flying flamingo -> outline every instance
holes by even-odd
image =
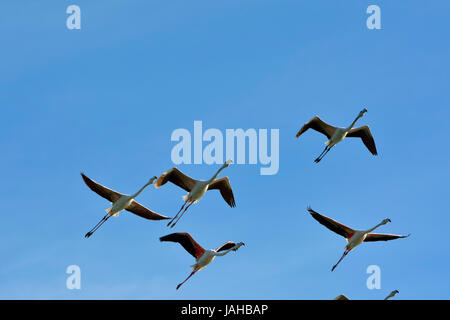
[[[228,177],[217,179],[216,178],[221,171],[232,163],[232,160],[227,160],[211,179],[204,181],[200,180],[196,180],[184,174],[175,167],[162,174],[155,183],[155,187],[158,188],[169,181],[189,192],[188,195],[183,196],[184,203],[179,211],[173,219],[166,225],[173,228],[191,205],[199,201],[203,196],[207,190],[218,189],[224,199],[230,207],[236,207],[233,192]],[[183,209],[185,210],[179,215]]]
[[[346,255],[351,251],[357,246],[363,242],[380,241],[386,241],[395,239],[408,237],[410,235],[402,236],[404,235],[384,234],[370,233],[374,230],[380,226],[392,221],[389,219],[385,219],[380,223],[374,227],[368,230],[355,230],[348,227],[328,217],[322,215],[316,212],[309,207],[308,206],[308,210],[312,217],[330,230],[346,238],[347,242],[344,253],[338,262],[332,267],[331,271],[333,271]]]
[[[386,298],[383,299],[386,300],[387,300],[399,293],[399,291],[397,290],[392,291]],[[334,300],[351,300],[344,295],[342,294],[333,299]]]
[[[156,178],[156,176],[151,178],[139,191],[132,195],[124,195],[108,188],[92,180],[82,173],[81,174],[82,178],[88,187],[93,191],[102,197],[108,200],[112,203],[112,206],[106,209],[107,214],[102,218],[98,224],[94,226],[92,230],[86,233],[85,237],[88,238],[96,231],[112,216],[118,217],[119,211],[126,210],[146,219],[153,220],[157,220],[170,219],[170,218],[159,214],[152,211],[133,200],[148,186],[152,184]]]
[[[315,160],[316,163],[320,162],[323,158],[336,144],[340,142],[346,137],[356,137],[361,138],[366,147],[373,155],[377,155],[377,151],[373,137],[368,126],[353,128],[356,123],[368,110],[364,108],[348,128],[341,128],[332,126],[326,123],[316,116],[301,127],[296,136],[297,138],[306,131],[311,128],[327,136],[329,140],[325,142],[326,146],[322,153]]]
[[[173,233],[168,235],[167,235],[160,238],[160,241],[165,241],[176,242],[182,245],[185,250],[189,253],[196,259],[196,263],[190,267],[194,270],[191,273],[184,281],[177,285],[176,289],[178,290],[184,283],[198,271],[203,269],[214,260],[216,256],[223,256],[227,254],[232,251],[237,251],[241,246],[246,245],[242,242],[236,243],[230,241],[225,243],[217,249],[213,250],[209,250],[205,249],[196,242],[189,233]]]

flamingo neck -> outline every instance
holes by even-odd
[[[354,121],[352,123],[347,129],[347,131],[349,131],[353,128],[356,123],[362,116],[360,115],[358,115]]]
[[[374,227],[366,231],[366,233],[369,233],[373,231],[380,226],[384,224],[382,222],[378,224]]]
[[[390,293],[384,300],[386,300],[390,299],[390,298],[395,296],[395,295],[398,293],[394,291]]]
[[[133,197],[133,199],[137,197],[149,184],[150,183],[148,183],[144,185],[141,189],[131,196],[132,199]]]
[[[223,256],[227,254],[234,249],[234,248],[235,247],[231,248],[223,252],[215,252],[215,254],[213,255],[218,256]]]
[[[211,179],[207,181],[207,184],[209,184],[213,182],[217,177],[221,171],[226,167],[224,166],[222,166],[215,174]]]

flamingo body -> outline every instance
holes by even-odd
[[[112,203],[111,207],[106,209],[105,211],[111,216],[117,217],[122,210],[126,210],[131,204],[134,199],[131,196],[127,195],[122,195],[116,202]]]
[[[208,181],[197,181],[197,182],[194,187],[188,194],[188,195],[183,196],[183,200],[192,203],[197,203],[204,195],[207,192],[209,185]]]
[[[326,145],[330,147],[332,147],[334,146],[343,140],[347,136],[348,130],[345,128],[336,128],[334,133],[330,139],[325,142]]]
[[[347,241],[348,242],[346,247],[348,250],[352,250],[357,246],[364,242],[365,239],[367,235],[366,231],[358,230],[356,230],[349,240],[348,238]]]
[[[191,266],[192,269],[198,271],[203,269],[215,259],[216,255],[216,251],[212,250],[205,250],[203,254],[196,260],[196,263]]]

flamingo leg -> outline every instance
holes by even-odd
[[[171,219],[167,225],[167,226],[171,226],[170,225],[177,217],[183,209],[187,203],[188,201],[187,199],[183,204],[178,213]]]
[[[88,233],[86,233],[85,237],[88,238],[96,231],[100,228],[103,223],[107,221],[110,216],[109,214],[106,214]]]
[[[314,160],[316,163],[320,161],[321,160],[321,156],[325,153],[328,148],[328,146],[325,147],[325,148],[319,156]]]
[[[194,203],[192,201],[184,210],[178,218],[171,226],[172,229],[180,219],[191,205]]]
[[[323,158],[331,149],[331,147],[327,146],[326,146],[324,150],[324,151],[319,155],[320,156],[313,161],[317,163],[320,162]]]
[[[332,267],[331,271],[335,271],[334,270],[342,260],[349,252],[349,250],[345,250],[345,251],[342,256],[336,264]]]
[[[184,281],[177,285],[176,290],[177,290],[191,277],[198,271],[196,270],[194,270]]]

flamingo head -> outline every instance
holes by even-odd
[[[363,117],[364,115],[367,111],[367,110],[365,107],[364,109],[360,111],[359,116],[359,117]]]
[[[153,183],[157,178],[158,177],[154,176],[148,181],[148,185],[154,184]]]
[[[386,220],[385,218],[382,222],[383,225],[389,223],[387,222],[391,222],[391,221],[388,217]]]
[[[240,242],[236,244],[234,251],[238,251],[236,250],[238,249],[242,246],[245,246],[245,243],[244,242]]]
[[[229,165],[233,163],[234,162],[230,159],[228,160],[224,163],[224,167],[228,167]]]

